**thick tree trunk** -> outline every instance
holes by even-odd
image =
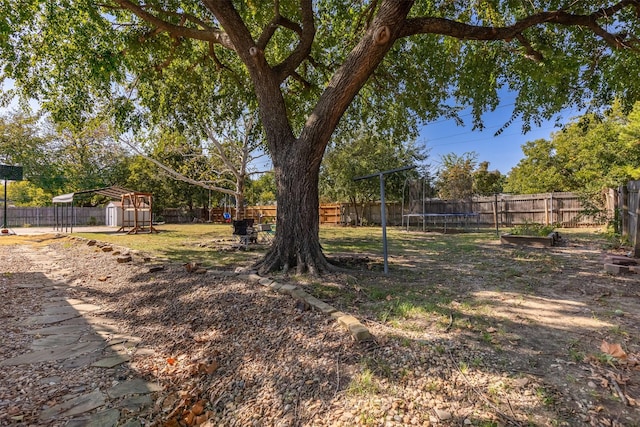
[[[288,152],[277,153],[274,157],[274,166],[277,188],[277,202],[276,235],[271,249],[258,265],[261,272],[276,271],[289,272],[294,266],[298,274],[308,272],[314,275],[329,271],[333,268],[327,260],[322,251],[319,240],[319,205],[318,188],[319,170],[321,157],[306,151],[315,145],[298,141],[292,145],[296,148]]]

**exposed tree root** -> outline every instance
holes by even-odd
[[[347,271],[330,263],[320,249],[315,254],[310,251],[305,253],[299,252],[292,257],[290,254],[282,253],[273,247],[264,257],[263,259],[257,262],[254,266],[260,274],[265,274],[277,272],[285,274],[288,274],[293,267],[295,270],[296,274],[303,274],[307,273],[314,277],[318,277],[323,274]]]

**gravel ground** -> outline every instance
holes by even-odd
[[[16,285],[35,282],[63,286],[67,295],[101,307],[99,315],[116,325],[119,332],[139,337],[141,351],[129,363],[111,371],[75,366],[71,363],[44,363],[4,368],[0,373],[0,424],[43,425],[37,413],[63,400],[70,393],[85,390],[104,389],[127,377],[141,377],[161,384],[165,390],[154,395],[154,406],[121,417],[120,424],[136,419],[141,425],[300,426],[390,426],[615,425],[638,425],[637,405],[613,415],[586,398],[578,401],[545,377],[544,367],[523,368],[518,355],[500,354],[476,341],[460,339],[443,331],[432,335],[424,331],[412,333],[370,320],[367,325],[378,340],[372,343],[356,343],[345,330],[328,316],[307,309],[292,298],[236,278],[188,272],[184,266],[165,263],[162,270],[150,272],[150,264],[134,253],[134,263],[117,263],[115,256],[85,242],[67,237],[0,247],[0,292],[5,302],[0,308],[2,323],[0,358],[9,358],[27,352],[34,337],[23,333],[32,327],[23,325],[26,317],[40,312],[48,288],[25,291]],[[556,369],[570,368],[568,362],[558,360]],[[603,378],[591,369],[592,380]],[[63,425],[67,420],[57,420],[49,425]]]

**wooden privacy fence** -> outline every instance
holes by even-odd
[[[525,195],[514,195],[500,194],[492,196],[478,197],[466,201],[454,200],[430,199],[412,200],[407,203],[387,203],[387,223],[391,225],[405,225],[410,214],[410,224],[415,225],[424,221],[435,221],[436,214],[441,214],[444,219],[447,214],[454,218],[457,213],[461,219],[464,214],[473,214],[472,224],[484,227],[510,227],[527,223],[558,224],[563,227],[583,227],[603,224],[601,219],[583,213],[584,207],[578,196],[572,193],[562,193],[548,193]],[[358,206],[358,215],[352,205],[343,205],[342,217],[343,223],[354,224],[356,218],[364,218],[364,223],[373,224],[380,224],[380,202]]]
[[[639,222],[640,216],[640,181],[631,181],[625,186],[619,187],[617,193],[613,194],[619,214],[621,232],[622,236],[628,238],[633,247],[633,257],[640,257],[640,226]]]
[[[225,221],[224,216],[225,212],[235,219],[236,209],[232,208],[216,207],[209,210],[201,208],[195,208],[190,211],[183,209],[165,209],[162,214],[163,221],[170,223],[205,222],[221,223]],[[275,223],[277,209],[276,205],[266,205],[262,206],[251,206],[244,208],[242,218],[253,218],[256,222],[269,223]],[[320,224],[341,224],[341,204],[322,204],[319,208]]]
[[[411,225],[418,225],[416,218],[423,214],[451,214],[474,213],[473,224],[483,227],[501,227],[510,227],[528,222],[547,224],[559,224],[564,227],[578,227],[600,225],[604,222],[600,219],[582,214],[584,209],[577,195],[570,193],[545,193],[529,195],[500,195],[484,197],[477,197],[469,201],[454,201],[435,199],[413,200],[408,203],[386,203],[387,223],[388,225],[405,226],[408,214],[412,214]],[[379,201],[357,206],[358,211],[350,204],[320,204],[320,224],[355,224],[357,219],[362,224],[381,224],[381,211]],[[236,209],[217,207],[209,210],[203,208],[185,209],[165,209],[159,216],[154,216],[154,220],[172,223],[207,222],[223,223],[225,211],[234,217]],[[51,226],[55,224],[53,207],[35,208],[24,208],[8,207],[8,227],[37,226]],[[74,225],[105,225],[106,208],[94,207],[90,208],[76,207]],[[243,217],[265,222],[275,222],[276,205],[254,206],[245,208]],[[628,186],[630,201],[637,200],[638,181]],[[636,211],[630,208],[629,215],[633,230],[637,229]],[[0,208],[0,220],[3,212]]]

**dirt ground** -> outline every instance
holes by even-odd
[[[389,291],[373,293],[366,283],[381,280],[375,270],[381,261],[372,255],[344,258],[364,270],[325,278],[275,278],[295,282],[335,307],[359,318],[377,338],[375,342],[358,344],[328,316],[306,309],[290,297],[229,276],[189,273],[182,265],[163,263],[164,270],[149,272],[150,263],[136,255],[133,264],[118,264],[113,255],[68,238],[34,238],[12,245],[0,245],[0,282],[4,303],[0,308],[3,324],[0,359],[28,352],[30,341],[23,319],[40,310],[45,296],[36,290],[27,294],[16,287],[44,274],[58,274],[71,296],[102,307],[100,314],[119,326],[120,331],[138,336],[147,351],[134,357],[116,379],[138,375],[162,385],[151,406],[121,416],[120,425],[133,421],[140,425],[369,426],[500,426],[505,425],[640,426],[640,275],[611,276],[603,271],[604,251],[598,242],[577,237],[566,239],[561,246],[543,250],[503,246],[496,241],[415,257],[406,252],[390,259],[395,271],[380,283]],[[101,371],[34,364],[3,369],[0,375],[0,425],[43,425],[38,412],[64,399],[74,387],[104,388],[115,380]],[[64,377],[68,386],[51,386],[43,380],[54,375]],[[32,254],[46,254],[52,261],[44,265]],[[69,419],[58,419],[49,425],[64,425]],[[200,413],[197,423],[190,413]]]

